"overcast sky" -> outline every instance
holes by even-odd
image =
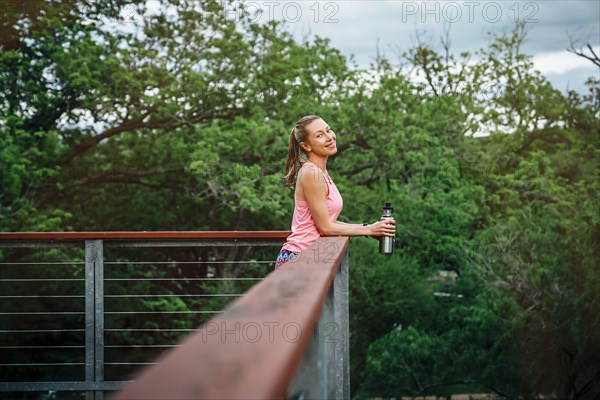
[[[263,22],[272,19],[286,20],[290,31],[299,39],[306,35],[312,36],[317,35],[331,39],[331,45],[346,55],[353,54],[359,67],[367,68],[374,59],[378,43],[380,53],[393,62],[397,61],[397,54],[414,46],[418,31],[422,39],[439,48],[445,27],[450,29],[451,52],[474,51],[486,46],[490,42],[488,32],[498,33],[512,29],[516,18],[524,19],[528,24],[528,35],[523,51],[534,56],[535,65],[559,90],[574,89],[581,92],[585,90],[584,82],[588,76],[599,76],[599,69],[589,61],[565,51],[569,44],[569,34],[583,45],[590,43],[598,53],[600,49],[600,0],[570,1],[559,0],[545,1],[445,1],[347,0],[335,1],[298,0],[292,1],[266,0],[262,1],[244,1],[251,11],[261,11],[256,20]]]

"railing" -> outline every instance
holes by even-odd
[[[44,392],[43,398],[54,391],[85,392],[88,399],[101,399],[105,391],[120,390],[141,366],[148,365],[116,398],[265,398],[301,395],[305,398],[349,398],[348,345],[347,238],[323,238],[282,269],[263,278],[255,273],[271,271],[274,258],[288,232],[90,232],[68,233],[0,233],[2,256],[0,273],[0,369],[49,368],[58,375],[53,379],[21,381],[1,372],[0,393]],[[152,249],[202,250],[188,261],[170,256],[146,261],[121,250],[135,247],[146,252]],[[49,261],[33,260],[13,250],[33,249],[47,257],[46,249],[73,249],[68,256],[52,253]],[[141,349],[145,360],[117,359],[121,351]],[[64,300],[71,304],[79,299],[82,308],[73,310],[57,310],[57,305],[45,304]],[[50,360],[26,359],[24,353],[58,351]],[[161,317],[181,315],[178,327],[160,325]],[[111,335],[134,334],[127,343],[106,343]],[[139,299],[146,301],[144,310],[132,310],[118,301],[134,302]],[[150,333],[175,340],[170,343],[144,342]],[[161,309],[154,306],[175,298],[179,309]],[[237,297],[242,297],[225,309],[205,309],[207,305],[224,305]],[[237,264],[252,266],[254,276],[244,276]],[[230,292],[240,284],[253,287],[245,294]],[[14,307],[14,301],[29,303],[44,310]],[[107,370],[125,367],[130,370],[107,377]],[[248,250],[273,248],[260,258]],[[44,278],[35,278],[35,266],[47,270]],[[215,249],[227,248],[222,260],[214,256]],[[152,275],[139,274],[143,266],[152,266]],[[201,292],[189,293],[194,284],[203,284]],[[80,352],[77,362],[63,353]],[[135,275],[122,278],[122,266]],[[170,348],[168,352],[155,362],[158,353]],[[116,287],[132,291],[115,293]],[[185,289],[183,293],[172,290],[176,286]],[[191,333],[190,337],[179,343],[183,335]],[[47,277],[51,268],[56,268],[52,277]],[[137,284],[143,293],[134,292]]]

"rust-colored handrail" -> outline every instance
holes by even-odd
[[[112,239],[271,239],[286,238],[292,233],[289,231],[88,231],[84,232],[0,232],[0,240],[47,240],[51,239],[64,240],[87,239],[103,239],[107,240]]]
[[[322,237],[314,245],[254,286],[243,296],[181,343],[179,347],[160,357],[157,363],[142,371],[136,380],[112,396],[112,400],[195,399],[266,399],[283,398],[308,346],[332,282],[349,242],[348,237]]]

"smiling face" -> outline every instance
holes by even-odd
[[[300,145],[309,153],[312,153],[318,156],[326,157],[337,153],[336,136],[327,123],[321,119],[317,119],[305,127],[308,134],[307,140]]]

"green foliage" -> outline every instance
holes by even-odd
[[[598,328],[597,283],[600,276],[598,266],[598,132],[596,82],[591,80],[591,95],[559,94],[531,66],[530,58],[518,52],[524,34],[520,26],[512,34],[496,38],[480,62],[467,64],[468,54],[461,55],[463,61],[450,61],[423,46],[406,55],[426,76],[429,108],[450,99],[464,112],[452,112],[457,106],[435,110],[460,125],[459,132],[486,131],[492,135],[478,140],[451,136],[453,130],[443,127],[444,141],[438,141],[434,125],[423,130],[426,141],[415,135],[408,143],[419,146],[415,152],[395,150],[403,159],[395,164],[383,163],[388,171],[401,166],[399,186],[390,181],[387,188],[399,198],[398,244],[402,252],[408,252],[419,262],[419,271],[456,271],[457,280],[446,285],[447,297],[437,297],[438,303],[424,305],[410,320],[401,322],[402,311],[389,312],[398,318],[396,325],[372,310],[376,307],[364,304],[364,292],[359,297],[362,310],[353,313],[381,316],[378,324],[368,325],[373,336],[353,343],[357,396],[390,396],[440,393],[443,386],[455,383],[473,383],[509,398],[546,396],[575,399],[591,399],[598,394],[599,353]],[[386,287],[391,278],[384,273],[386,281],[369,285],[370,292],[382,294],[376,305],[385,309],[389,297],[405,292],[404,286]],[[499,87],[492,95],[483,91],[483,84],[493,79]],[[353,261],[356,269],[372,268],[373,262]],[[415,174],[407,160],[417,160],[420,172]],[[361,274],[351,285],[362,286],[364,279]],[[454,84],[468,82],[464,91]],[[407,125],[403,132],[419,132]],[[424,288],[422,293],[433,295],[431,288]],[[363,351],[365,343],[371,343],[367,354]],[[436,114],[432,122],[444,120]]]
[[[323,38],[297,42],[281,23],[256,24],[245,11],[233,18],[222,1],[172,1],[131,25],[139,30],[103,30],[105,19],[116,19],[131,1],[81,2],[50,5],[46,11],[21,15],[15,9],[4,22],[0,59],[0,230],[12,231],[103,230],[288,230],[293,208],[293,193],[282,184],[290,124],[304,114],[320,114],[337,133],[339,154],[330,160],[329,169],[346,202],[340,220],[354,223],[377,220],[382,203],[390,201],[396,209],[397,245],[393,257],[375,256],[376,242],[362,238],[353,239],[350,250],[352,390],[357,397],[445,394],[466,388],[498,393],[506,397],[592,399],[600,393],[600,309],[600,240],[600,144],[599,140],[600,80],[589,78],[590,94],[560,93],[533,66],[531,57],[521,52],[526,27],[520,24],[510,33],[493,37],[487,48],[458,55],[438,53],[423,43],[405,53],[405,62],[424,82],[413,83],[404,70],[381,58],[368,70],[358,70]],[[242,292],[252,285],[190,280],[208,276],[206,267],[189,270],[148,264],[143,272],[134,263],[139,256],[124,257],[113,277],[128,276],[175,278],[160,288],[165,297],[111,298],[108,306],[133,312],[161,310],[182,312],[175,317],[147,317],[138,326],[154,330],[166,325],[189,330],[209,317],[187,315],[186,311],[223,309],[231,299],[176,296]],[[229,263],[250,256],[213,248],[214,254],[179,253],[181,261],[221,260],[218,277],[264,277],[269,268],[257,262],[242,270]],[[178,335],[141,337],[123,331],[107,339],[136,346],[179,339]],[[143,280],[126,285],[116,280],[106,287],[116,293],[151,294],[157,286]],[[112,317],[114,326],[137,326],[139,321],[126,314]],[[177,11],[177,19],[167,15],[167,5]],[[132,2],[142,14],[145,2]],[[156,253],[151,260],[173,260]],[[130,357],[144,357],[142,349]]]

